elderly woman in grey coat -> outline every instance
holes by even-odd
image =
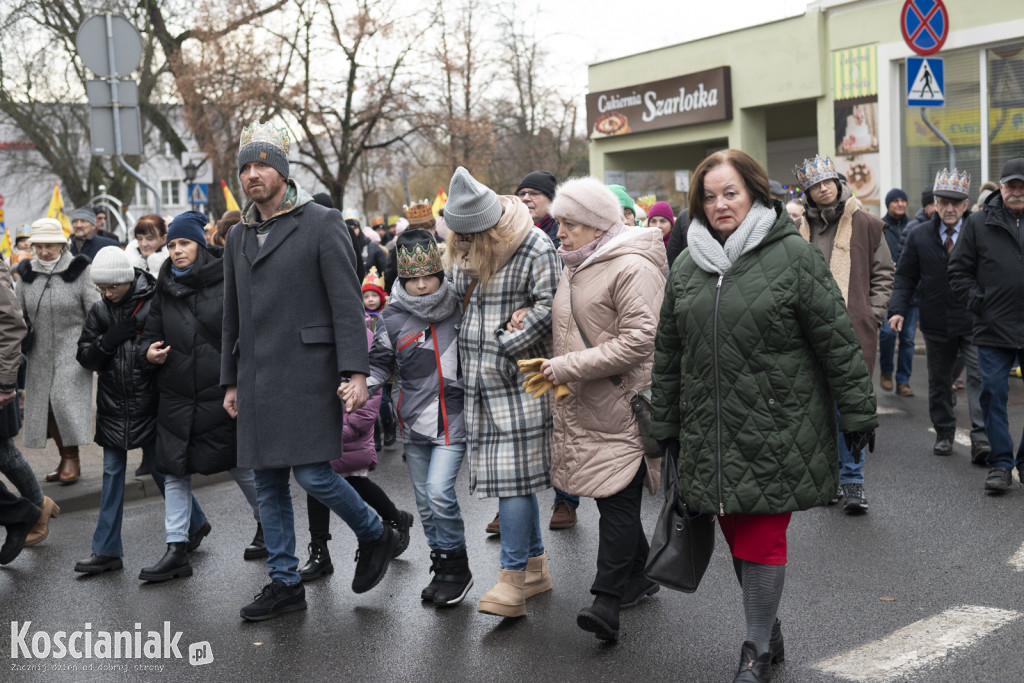
[[[541,536],[537,492],[550,487],[551,427],[550,393],[535,400],[523,395],[516,361],[551,356],[551,307],[560,272],[554,248],[546,234],[534,226],[526,206],[514,196],[498,196],[460,167],[452,177],[445,217],[450,232],[445,257],[453,269],[454,288],[465,309],[458,342],[465,383],[465,415],[471,491],[480,497],[498,497],[501,528],[501,567],[496,585],[481,597],[479,611],[506,617],[525,616],[525,599],[552,588]]]
[[[80,478],[79,446],[91,443],[93,434],[92,397],[92,373],[84,369],[76,360],[77,342],[89,310],[100,297],[89,276],[89,257],[72,256],[59,221],[45,217],[33,223],[29,242],[33,250],[33,258],[20,262],[17,269],[21,279],[16,294],[27,321],[34,331],[32,344],[27,353],[25,420],[23,439],[25,448],[45,449],[48,436],[54,439],[61,457],[58,467],[44,477],[46,481],[73,484]]]

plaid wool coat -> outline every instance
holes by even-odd
[[[509,260],[486,284],[475,287],[464,312],[458,341],[465,385],[465,418],[470,469],[470,492],[479,497],[511,497],[531,494],[550,487],[549,472],[552,442],[551,392],[536,399],[524,392],[517,360],[551,356],[551,304],[562,270],[551,240],[535,226]],[[523,322],[525,328],[511,335],[505,328],[513,312],[521,308],[531,308]],[[463,298],[472,279],[455,265],[453,272],[454,285],[459,298]]]

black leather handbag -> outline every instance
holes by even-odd
[[[680,497],[676,454],[665,448],[662,460],[662,477],[665,493],[665,501],[654,531],[645,568],[645,575],[652,581],[668,588],[685,592],[694,592],[698,587],[713,554],[715,542],[715,526],[713,515],[696,513],[689,509]]]

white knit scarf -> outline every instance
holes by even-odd
[[[687,234],[687,241],[691,256],[699,268],[707,272],[721,274],[725,274],[741,256],[759,245],[776,222],[777,218],[776,210],[754,202],[740,226],[726,239],[724,246],[718,242],[707,227],[698,218],[691,221]]]

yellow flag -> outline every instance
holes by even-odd
[[[55,181],[53,193],[50,202],[46,217],[57,219],[61,224],[63,233],[66,238],[70,237],[72,230],[68,216],[65,211],[64,204],[59,187],[58,181]]]
[[[224,180],[221,180],[222,188],[224,193],[227,211],[235,210],[239,211],[241,210],[231,191]]]
[[[443,189],[439,189],[438,194],[433,203],[431,208],[432,212],[435,217],[439,216],[441,211],[445,207],[447,200],[447,194]]]
[[[12,252],[11,240],[8,231],[4,230],[3,236],[0,240],[0,254],[5,258],[9,258]]]

